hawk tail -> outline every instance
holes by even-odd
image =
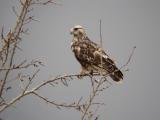
[[[116,71],[114,72],[109,76],[116,82],[118,82],[122,80],[123,79],[123,75],[121,71],[117,69],[118,70],[114,70]]]
[[[114,61],[109,58],[105,59],[103,59],[105,62],[105,67],[107,71],[110,75],[111,78],[116,82],[118,82],[122,80],[123,78],[123,74],[120,69],[117,68],[114,62]]]

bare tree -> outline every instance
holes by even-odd
[[[57,100],[51,100],[40,94],[39,90],[43,87],[47,87],[48,85],[55,86],[62,85],[58,83],[64,83],[62,84],[66,86],[70,85],[67,83],[72,80],[76,80],[79,75],[78,74],[74,74],[58,76],[46,80],[34,87],[31,87],[32,84],[35,79],[35,78],[40,70],[39,66],[43,66],[43,62],[38,60],[33,60],[29,62],[29,61],[25,60],[17,64],[14,62],[16,53],[16,51],[21,49],[19,45],[19,43],[23,42],[23,35],[27,33],[29,29],[25,27],[31,22],[36,20],[33,18],[35,17],[30,15],[31,11],[32,12],[35,5],[39,5],[58,4],[52,0],[45,1],[43,0],[20,0],[21,9],[19,14],[18,14],[13,6],[13,11],[17,17],[16,23],[14,28],[10,30],[6,36],[4,34],[4,28],[1,29],[1,33],[0,60],[0,74],[1,78],[0,83],[0,113],[4,111],[23,98],[23,97],[28,96],[32,94],[44,101],[58,108],[72,108],[80,112],[81,114],[81,120],[97,120],[100,118],[97,114],[97,110],[99,106],[104,105],[104,103],[100,103],[95,101],[95,98],[101,93],[105,90],[112,85],[107,79],[109,75],[109,73],[106,77],[96,73],[92,76],[87,74],[82,76],[87,77],[89,77],[92,88],[90,95],[86,98],[84,102],[82,102],[83,97],[82,97],[76,101],[74,101],[71,103],[60,103],[54,102]],[[7,92],[11,92],[12,86],[8,85],[8,84],[10,77],[9,75],[15,71],[26,70],[31,69],[31,67],[34,67],[34,73],[26,76],[19,72],[15,75],[15,79],[18,80],[21,87],[21,93],[18,95],[9,100],[6,100],[5,95]],[[125,70],[125,69],[128,64],[129,63],[134,51],[135,47],[134,47],[132,52],[127,62],[120,68]],[[100,23],[100,41],[102,47],[101,23],[100,21]]]

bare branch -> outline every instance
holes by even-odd
[[[35,4],[39,5],[58,4],[51,0],[19,0],[21,4],[21,10],[19,14],[17,12],[13,6],[12,9],[13,11],[17,17],[17,20],[14,29],[9,31],[6,37],[4,34],[4,31],[2,26],[1,37],[1,41],[2,45],[0,49],[0,73],[4,71],[4,77],[0,82],[0,112],[2,112],[26,96],[31,95],[33,95],[50,104],[58,108],[58,109],[63,108],[72,108],[77,110],[81,112],[82,113],[81,120],[84,120],[88,118],[90,120],[94,117],[94,120],[98,120],[99,116],[94,114],[97,114],[97,111],[100,105],[104,105],[103,103],[95,102],[95,98],[101,93],[112,85],[112,83],[107,80],[108,76],[114,72],[104,75],[101,73],[93,73],[93,75],[87,74],[83,75],[75,74],[71,74],[58,76],[44,81],[37,85],[33,87],[31,87],[33,81],[36,77],[39,71],[40,71],[39,66],[43,66],[42,62],[38,60],[32,60],[31,62],[27,62],[27,60],[25,60],[17,64],[14,64],[14,60],[17,48],[18,49],[22,50],[21,49],[18,45],[22,40],[22,35],[27,33],[28,29],[23,27],[25,26],[25,25],[30,23],[31,21],[35,21],[34,16],[27,14],[32,11],[33,11],[33,7],[30,6],[35,5]],[[76,79],[81,76],[85,77],[89,77],[90,82],[92,89],[90,94],[86,100],[83,96],[76,102],[70,103],[60,103],[54,102],[57,100],[50,100],[43,95],[40,94],[39,91],[42,87],[46,87],[49,85],[53,86],[53,87],[57,85],[63,85],[68,87],[71,80],[76,80]],[[22,89],[20,94],[14,97],[9,101],[5,101],[4,93],[9,92],[12,87],[7,84],[5,84],[9,82],[8,77],[10,73],[15,70],[16,70],[20,73],[17,73],[16,77],[18,76]],[[31,66],[36,70],[35,73],[27,75],[18,71],[23,70],[28,70]],[[100,45],[101,49],[103,47],[102,34],[102,24],[100,19]],[[129,63],[130,62],[134,52],[135,48],[136,47],[134,47],[130,56],[127,62],[121,68],[121,69],[126,67]],[[92,111],[92,106],[96,107],[96,109]],[[101,58],[101,62],[103,65],[102,60],[102,56]]]
[[[136,48],[136,46],[134,46],[129,57],[127,61],[120,69],[125,68],[130,62]]]
[[[14,65],[9,68],[0,68],[0,72],[1,70],[21,70],[21,69],[25,69],[30,67],[33,66],[34,67],[44,66],[44,64],[41,61],[38,61],[38,60],[32,60],[31,62],[28,63],[26,63],[27,62],[26,60],[23,61],[20,64],[17,65]],[[26,64],[25,63],[26,63]]]
[[[39,68],[37,71],[36,69],[36,71],[30,78],[29,76],[29,81],[27,85],[25,87],[22,93],[23,95],[25,93],[31,84],[33,79],[35,78],[37,74],[40,70]]]
[[[39,5],[46,5],[51,4],[60,5],[62,5],[58,3],[53,0],[36,0],[32,2],[32,4]]]
[[[13,43],[13,47],[10,57],[11,55],[9,62],[9,68],[12,66],[13,61],[17,45],[17,41],[18,39],[23,26],[23,23],[26,17],[27,11],[29,7],[32,0],[25,0],[24,4],[23,4],[21,12],[19,17],[18,18],[16,25],[12,32],[9,32],[7,40],[8,41],[8,45],[7,45],[8,47],[11,43],[9,42],[12,41]],[[6,83],[7,78],[10,72],[10,69],[9,69],[8,69],[5,74],[5,75],[2,85],[0,89],[0,95],[1,97],[4,89],[4,87]],[[7,55],[8,57],[8,53],[7,51]],[[3,66],[5,64],[4,62]],[[6,63],[6,60],[5,61]]]
[[[99,24],[100,29],[99,27],[100,33],[100,47],[103,48],[103,47],[102,34],[102,22],[100,18],[100,26]]]
[[[61,108],[59,107],[71,108],[75,108],[79,107],[79,105],[74,103],[69,104],[63,103],[64,104],[59,104],[53,101],[51,101],[44,97],[35,92],[32,93],[35,95],[46,102],[47,103],[49,103],[55,106],[59,109]]]

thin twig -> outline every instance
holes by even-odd
[[[126,63],[122,66],[119,68],[121,69],[128,65],[131,60],[132,57],[136,48],[136,46],[134,46],[128,59]]]
[[[27,85],[25,87],[22,93],[23,94],[26,92],[32,82],[32,80],[36,77],[37,73],[41,70],[39,69],[37,70],[36,71],[30,78],[29,76],[29,81]]]
[[[15,40],[16,40],[13,45],[13,49],[11,53],[11,57],[9,63],[9,68],[12,66],[15,53],[17,45],[17,39],[19,38],[20,32],[22,29],[23,23],[25,19],[27,12],[28,9],[32,0],[25,0],[25,2],[23,6],[22,5],[22,9],[19,17],[16,24],[15,28],[14,28],[12,33],[11,31],[11,36],[10,34],[8,40],[12,39],[13,35]],[[2,85],[0,89],[0,95],[1,97],[4,89],[4,87],[6,83],[6,81],[10,72],[10,69],[8,69],[5,74],[4,81],[3,79]]]
[[[100,34],[100,45],[101,49],[103,49],[102,34],[102,32],[101,28],[102,30],[101,22],[101,18],[100,20],[99,28]],[[102,56],[103,58],[102,54],[102,50],[99,52],[101,52],[101,65],[103,68],[103,59]],[[102,75],[102,72],[99,73]]]

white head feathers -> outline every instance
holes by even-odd
[[[81,37],[86,35],[84,28],[80,25],[75,25],[74,27],[70,29],[71,36],[72,35],[77,37]]]

